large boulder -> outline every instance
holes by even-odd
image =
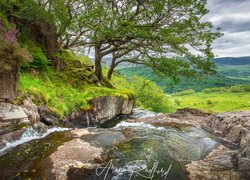
[[[80,110],[73,112],[67,119],[71,125],[79,127],[86,126],[91,126],[99,124],[97,123],[102,123],[115,117],[119,115],[128,115],[132,113],[133,105],[133,100],[115,96],[104,96],[106,97],[95,98],[89,101],[91,108],[87,110],[82,111]]]

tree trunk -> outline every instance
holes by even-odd
[[[6,71],[0,72],[0,99],[11,99],[15,97],[16,93],[17,87],[19,76],[19,69],[18,71],[19,66],[17,65],[16,65],[11,68],[11,69]]]
[[[116,58],[114,57],[112,57],[112,61],[107,75],[107,76],[110,81],[112,78],[113,73],[116,66],[115,64]]]
[[[96,46],[95,49],[95,73],[99,81],[102,81],[103,79],[102,69],[102,65],[101,63],[102,57],[100,49],[100,46]]]

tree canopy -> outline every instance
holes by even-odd
[[[110,67],[109,76],[111,78],[113,70],[119,63],[127,62],[149,66],[161,73],[167,74],[175,80],[179,76],[193,77],[198,74],[208,73],[212,72],[213,65],[210,61],[213,56],[211,45],[216,38],[220,37],[221,33],[212,31],[213,25],[209,22],[202,22],[202,17],[208,13],[205,0],[186,0],[180,1],[176,0],[148,0],[144,1],[138,0],[112,0],[100,1],[81,0],[76,2],[82,7],[73,12],[78,12],[79,16],[76,13],[77,24],[80,28],[76,28],[75,35],[81,29],[82,35],[73,41],[72,46],[86,46],[93,47],[95,51],[95,65],[97,77],[101,80],[103,79],[101,63],[102,59],[105,55],[111,55],[113,59],[112,63]]]
[[[167,75],[177,81],[179,76],[192,77],[213,72],[213,64],[210,60],[214,57],[211,46],[215,39],[222,35],[217,31],[213,31],[212,23],[201,20],[209,12],[206,8],[206,0],[104,0],[23,0],[12,0],[12,2],[19,2],[19,16],[21,15],[32,18],[32,11],[36,10],[38,12],[37,16],[41,16],[57,26],[57,30],[59,35],[59,42],[62,47],[68,49],[89,47],[94,49],[95,53],[95,73],[99,80],[103,81],[102,66],[103,57],[108,55],[112,56],[112,62],[108,74],[110,80],[116,66],[121,63],[126,62],[148,66],[159,72]]]

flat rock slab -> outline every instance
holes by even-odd
[[[23,121],[29,121],[28,116],[25,112],[26,111],[22,108],[18,106],[8,103],[0,103],[0,121],[3,122],[14,120]]]

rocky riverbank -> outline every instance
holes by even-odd
[[[139,113],[132,115],[130,119],[122,122],[113,128],[105,129],[80,129],[72,130],[66,133],[61,137],[62,141],[58,141],[57,148],[52,150],[48,156],[35,164],[35,168],[42,168],[43,176],[48,176],[55,179],[79,178],[83,177],[87,179],[96,178],[100,178],[107,173],[105,172],[98,177],[95,170],[99,166],[104,166],[108,164],[108,160],[113,159],[120,159],[125,164],[130,158],[132,162],[139,154],[141,159],[148,158],[143,156],[146,150],[152,155],[149,157],[161,157],[163,151],[170,153],[162,163],[161,167],[169,166],[169,160],[174,164],[169,179],[178,175],[180,179],[184,179],[188,176],[191,179],[248,179],[250,175],[250,111],[238,112],[232,112],[217,114],[211,114],[195,109],[182,109],[173,114],[152,114],[137,110]],[[30,99],[25,99],[21,105],[15,105],[4,102],[0,103],[0,148],[4,148],[6,143],[17,140],[21,137],[24,132],[26,127],[32,126],[37,131],[45,133],[50,125],[57,125],[59,121],[57,117],[44,107],[38,107],[34,105]],[[75,111],[64,121],[73,127],[85,127],[89,125],[96,125],[104,122],[118,115],[125,114],[130,114],[132,110],[133,101],[117,97],[104,97],[91,100],[90,103],[92,108],[86,111]],[[126,174],[108,172],[107,177],[119,176],[126,177]],[[34,172],[32,176],[40,176],[40,173]],[[158,159],[151,159],[148,163],[152,162]],[[120,163],[116,163],[115,170]],[[201,127],[207,130],[202,131]],[[34,142],[39,147],[39,143]],[[127,159],[123,157],[128,155]]]
[[[145,122],[157,126],[168,126],[175,127],[181,129],[190,127],[195,126],[201,126],[206,129],[216,134],[220,137],[222,141],[222,145],[210,152],[206,158],[202,160],[192,162],[186,166],[190,179],[208,179],[212,180],[217,179],[248,179],[250,176],[250,111],[234,112],[230,112],[212,115],[195,109],[184,109],[180,110],[173,114],[162,115],[136,120],[137,122]],[[135,120],[129,120],[134,122]]]
[[[190,178],[193,179],[202,178],[211,179],[249,179],[250,175],[250,111],[246,111],[242,112],[232,112],[219,114],[210,116],[205,119],[202,124],[206,126],[222,137],[227,141],[236,146],[233,150],[229,148],[222,146],[212,152],[203,160],[197,162],[193,162],[186,167],[190,173]]]
[[[68,116],[63,119],[60,119],[48,109],[44,105],[40,106],[35,105],[30,98],[24,99],[22,103],[18,105],[6,102],[0,102],[0,149],[5,147],[6,143],[15,141],[20,139],[25,131],[29,127],[33,127],[34,130],[40,133],[46,132],[50,126],[84,127],[94,126],[99,123],[104,122],[113,118],[119,115],[127,115],[131,114],[133,106],[133,100],[125,99],[121,97],[111,96],[107,96],[93,99],[89,101],[90,108],[87,110],[75,110],[72,114]]]

